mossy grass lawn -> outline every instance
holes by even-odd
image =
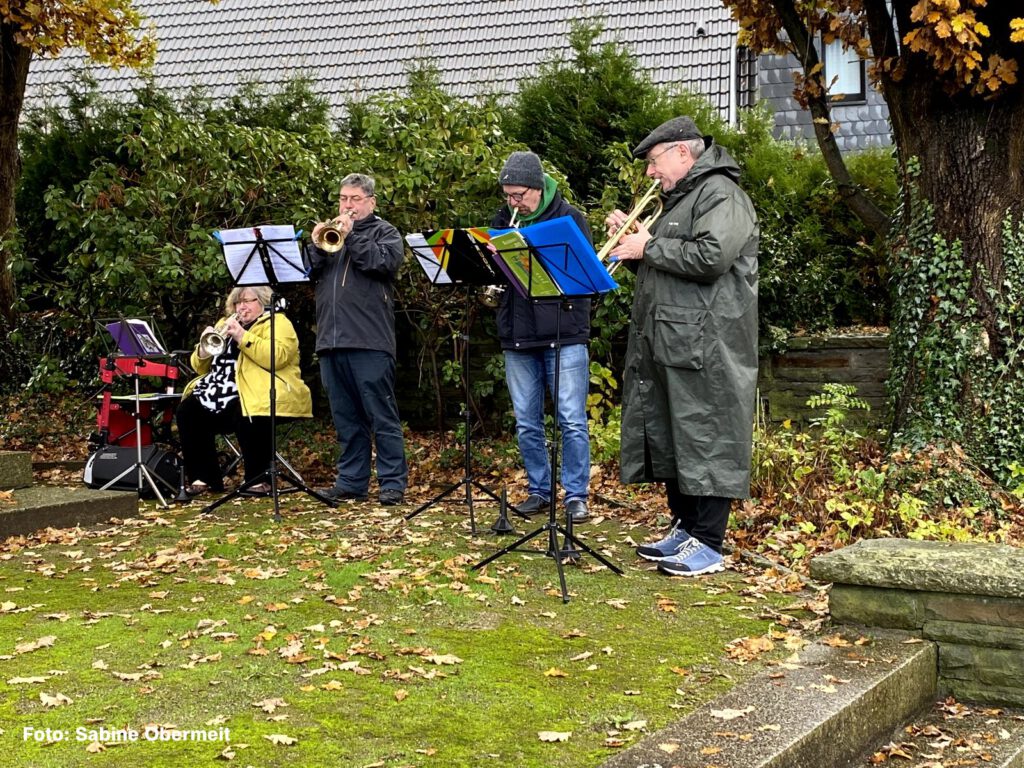
[[[470,567],[512,540],[486,531],[493,509],[476,507],[482,530],[471,536],[464,504],[433,507],[406,523],[402,509],[355,503],[332,510],[306,497],[282,497],[282,522],[273,522],[269,500],[240,499],[203,516],[198,503],[165,510],[143,502],[137,519],[7,541],[0,553],[0,723],[6,766],[165,766],[238,764],[260,766],[498,766],[508,768],[597,766],[611,754],[719,694],[758,667],[729,658],[728,645],[738,638],[763,636],[795,598],[777,593],[752,570],[733,569],[694,581],[664,577],[633,555],[633,544],[652,533],[606,517],[576,529],[586,543],[624,568],[625,576],[614,575],[587,554],[565,570],[571,601],[562,603],[554,560],[544,555],[546,536],[536,538],[537,550],[509,552],[480,571]],[[538,526],[515,520],[520,532]]]

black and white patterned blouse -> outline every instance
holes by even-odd
[[[210,371],[199,379],[193,391],[202,406],[211,412],[218,413],[222,411],[239,396],[236,380],[236,367],[240,349],[233,338],[225,336],[225,350],[213,358]]]

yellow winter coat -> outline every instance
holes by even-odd
[[[236,379],[243,416],[270,416],[270,404],[271,326],[269,313],[263,313],[246,332],[241,339],[239,356],[236,366]],[[276,417],[306,418],[312,415],[311,392],[300,376],[298,339],[292,323],[279,311],[275,316],[274,326],[276,390]],[[192,353],[191,364],[198,376],[188,383],[183,393],[183,399],[191,393],[199,379],[211,369],[212,358],[200,358],[197,347]]]

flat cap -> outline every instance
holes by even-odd
[[[634,148],[632,153],[635,158],[641,158],[654,146],[662,143],[683,141],[695,139],[703,139],[706,148],[711,145],[712,137],[701,133],[692,119],[687,116],[681,116],[669,120],[663,123],[656,128]]]

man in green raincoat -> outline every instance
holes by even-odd
[[[722,548],[732,500],[748,496],[757,372],[757,263],[759,232],[756,214],[749,198],[738,186],[739,167],[724,149],[699,132],[691,117],[677,117],[657,127],[633,151],[634,157],[646,159],[648,176],[659,181],[665,210],[649,229],[641,225],[621,239],[610,255],[637,270],[625,365],[621,439],[621,478],[624,483],[664,482],[673,525],[665,539],[638,547],[639,556],[659,563],[659,570],[672,575],[697,575],[723,570]],[[627,216],[617,209],[606,218],[609,234],[617,233]]]

